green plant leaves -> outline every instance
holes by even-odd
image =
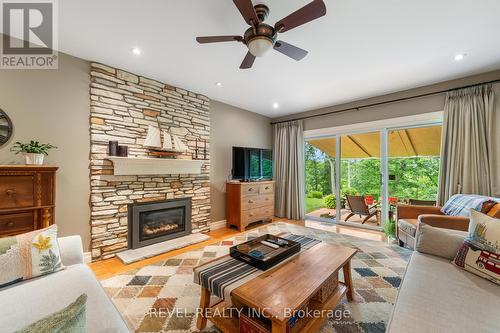
[[[28,143],[22,143],[18,141],[12,146],[11,151],[13,151],[17,153],[15,154],[24,153],[28,153],[41,154],[48,155],[48,152],[52,149],[57,149],[57,147],[49,143],[45,144],[42,144],[38,141],[32,140]]]

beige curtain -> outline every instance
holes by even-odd
[[[276,185],[276,193],[275,212],[276,216],[290,219],[299,220],[304,219],[304,198],[305,192],[304,188],[305,178],[304,143],[303,132],[303,125],[302,121],[292,121],[274,125],[274,151],[275,157],[274,170]]]
[[[441,148],[441,160],[438,201],[442,205],[454,194],[458,193],[488,195],[498,195],[499,191],[498,162],[500,135],[498,122],[500,121],[499,110],[495,105],[493,89],[491,85],[484,85],[446,93],[446,97]]]

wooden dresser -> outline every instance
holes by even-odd
[[[226,184],[227,202],[227,226],[230,227],[232,225],[237,227],[239,231],[244,231],[249,224],[254,222],[272,219],[274,218],[274,209],[275,187],[274,181],[263,181],[261,182],[245,182],[235,183],[229,182]]]
[[[55,222],[55,177],[58,167],[39,165],[34,166],[28,165],[0,165],[0,237],[15,235],[47,227]]]

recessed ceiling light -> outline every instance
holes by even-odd
[[[274,109],[278,109],[279,108],[279,104],[275,102],[274,104],[273,102],[273,107]]]
[[[456,62],[457,61],[460,61],[464,59],[466,55],[465,53],[458,53],[460,54],[456,54],[454,58]]]
[[[217,82],[216,85],[217,87],[221,87],[222,85],[222,83],[221,82]]]
[[[132,52],[134,55],[138,55],[137,56],[142,54],[142,50],[140,48],[136,47],[132,48]]]

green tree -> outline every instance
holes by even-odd
[[[389,181],[389,195],[401,199],[435,200],[437,196],[440,161],[439,157],[408,157],[394,158],[390,157],[388,161],[389,174],[395,179]],[[377,201],[380,196],[380,186],[381,162],[379,158],[367,158],[363,159],[341,159],[341,193],[356,192],[363,195],[373,195]],[[331,185],[329,156],[307,143],[305,152],[306,164],[306,193],[320,192],[325,196],[331,193]]]
[[[305,165],[306,167],[306,193],[320,192],[324,195],[331,194],[330,171],[330,165],[327,155],[310,144],[306,143],[305,157],[306,161]]]

